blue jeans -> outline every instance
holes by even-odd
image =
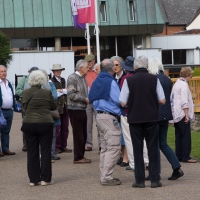
[[[51,154],[52,157],[56,156],[55,147],[56,149],[56,126],[54,126],[53,129],[53,136],[52,141]]]
[[[2,109],[3,114],[5,119],[6,119],[7,123],[7,126],[4,128],[0,129],[1,137],[1,142],[2,152],[5,152],[9,150],[9,135],[12,123],[13,115],[13,111],[12,109],[4,110]]]
[[[173,169],[173,170],[179,167],[181,167],[181,166],[173,150],[168,146],[167,141],[168,124],[168,121],[160,121],[159,123],[158,121],[159,129],[159,143],[160,149],[167,159],[171,165]]]

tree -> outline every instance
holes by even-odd
[[[0,65],[4,65],[6,68],[7,66],[10,62],[12,60],[12,56],[11,53],[12,53],[10,49],[10,41],[9,39],[4,33],[0,32]]]

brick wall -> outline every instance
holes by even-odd
[[[185,26],[181,25],[180,26],[176,25],[178,26],[173,26],[165,25],[162,33],[160,34],[154,35],[157,36],[172,35],[177,32],[184,31],[185,30]]]

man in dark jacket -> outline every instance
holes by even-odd
[[[135,182],[132,186],[134,187],[143,188],[145,187],[145,177],[143,153],[143,140],[145,139],[147,144],[149,159],[149,174],[152,188],[161,187],[162,185],[160,181],[159,169],[158,146],[158,128],[157,123],[159,120],[159,104],[165,104],[165,98],[163,90],[161,85],[159,81],[156,76],[148,73],[148,60],[145,56],[141,56],[134,60],[134,67],[135,71],[134,76],[128,77],[124,82],[121,92],[124,95],[120,96],[121,105],[124,106],[128,105],[129,112],[127,116],[132,140],[134,153],[135,171]]]

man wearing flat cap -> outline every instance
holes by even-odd
[[[56,104],[57,102],[57,108],[59,112],[60,116],[61,125],[57,126],[56,127],[56,153],[60,153],[64,152],[67,153],[71,153],[72,151],[72,150],[67,148],[67,142],[69,130],[68,129],[69,121],[67,107],[67,97],[66,80],[62,77],[61,76],[61,72],[66,69],[61,66],[60,64],[54,64],[52,69],[51,69],[54,75],[51,79],[55,86],[57,91],[58,98]]]
[[[93,114],[97,115],[92,104],[88,103],[90,104],[87,104],[86,112],[87,114],[87,139],[85,147],[86,152],[87,151],[92,151],[93,143],[93,136],[92,132],[93,124]],[[97,74],[94,69],[95,60],[95,56],[91,54],[88,54],[85,58],[84,60],[88,62],[89,71],[87,73],[86,77],[86,81],[88,85],[88,91],[89,91],[91,87],[94,80],[96,79],[97,75]],[[97,130],[98,134],[98,139],[99,151],[100,149],[100,135],[98,131]]]

